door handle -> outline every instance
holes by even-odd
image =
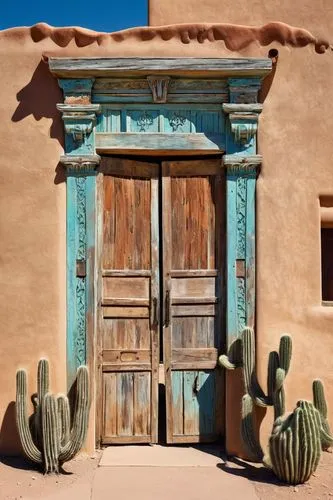
[[[155,327],[158,323],[158,308],[157,306],[158,302],[156,297],[154,297],[152,301],[151,316],[151,326]]]
[[[165,317],[164,326],[167,327],[169,326],[170,322],[170,304],[171,306],[170,299],[170,291],[168,290],[166,291],[165,302]]]

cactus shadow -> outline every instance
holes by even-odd
[[[236,476],[245,478],[253,482],[261,483],[265,483],[272,484],[280,486],[287,486],[279,481],[272,471],[263,466],[259,464],[253,465],[241,459],[234,457],[228,457],[224,463],[217,464],[217,467],[227,473]]]

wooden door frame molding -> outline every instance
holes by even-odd
[[[227,234],[227,328],[226,335],[228,348],[245,324],[254,325],[255,315],[255,186],[262,159],[257,153],[256,136],[262,105],[257,102],[262,78],[272,70],[271,59],[153,58],[85,58],[75,59],[50,57],[49,67],[63,91],[65,101],[57,106],[63,116],[65,136],[65,154],[59,159],[66,169],[67,179],[67,369],[68,387],[72,385],[77,367],[82,363],[87,363],[92,374],[97,372],[98,356],[96,341],[96,324],[98,298],[96,294],[98,238],[97,231],[98,206],[96,186],[100,154],[190,155],[222,154],[226,172]],[[195,123],[188,132],[182,132],[183,117],[177,115],[177,109],[197,110],[201,117],[206,111],[222,118],[215,119],[219,134],[209,128],[197,131]],[[91,377],[92,401],[92,419],[96,414],[96,392],[94,377]],[[131,132],[131,119],[140,107],[142,111],[136,122],[141,128]],[[155,121],[159,123],[158,133],[146,131]],[[173,129],[163,133],[165,116]],[[232,422],[233,418],[226,405],[226,422]],[[151,117],[147,111],[155,107],[161,111]],[[103,115],[109,104],[113,110],[110,115]],[[96,443],[100,442],[98,424],[96,430]],[[226,427],[226,440],[228,449],[228,426]],[[222,119],[224,129],[219,130]],[[102,129],[107,122],[108,131]],[[170,109],[175,111],[170,119]]]

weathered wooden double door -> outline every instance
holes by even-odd
[[[166,161],[152,161],[104,157],[102,164],[103,231],[101,275],[100,338],[102,375],[101,408],[101,439],[103,443],[153,443],[158,441],[158,411],[159,383],[165,383],[166,412],[166,434],[168,443],[212,441],[222,435],[224,395],[221,373],[216,367],[218,354],[223,342],[223,255],[225,243],[224,220],[225,192],[220,159],[210,159]]]

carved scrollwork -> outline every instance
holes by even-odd
[[[138,117],[137,122],[138,127],[140,132],[145,132],[147,129],[148,128],[153,125],[153,117],[149,114],[146,112],[144,112]]]
[[[257,174],[262,162],[262,155],[250,155],[244,156],[235,154],[233,155],[225,155],[223,158],[223,163],[225,168],[227,172],[227,176],[236,176],[234,177],[246,176],[255,177]]]
[[[66,123],[64,116],[64,126],[66,134],[70,134],[72,137],[74,142],[84,142],[87,136],[92,132],[94,121],[92,120],[85,123]]]
[[[76,156],[64,155],[60,157],[60,162],[66,169],[68,175],[85,175],[93,173],[100,162],[100,156],[96,155]]]
[[[186,121],[186,117],[183,116],[178,113],[173,113],[171,117],[168,120],[173,132],[176,132],[178,128],[183,126],[184,125]]]
[[[223,111],[227,114],[229,114],[230,125],[231,131],[234,136],[235,142],[243,146],[248,146],[256,134],[258,127],[258,117],[262,110],[262,105],[257,103],[249,104],[242,104],[228,103],[223,105]]]

